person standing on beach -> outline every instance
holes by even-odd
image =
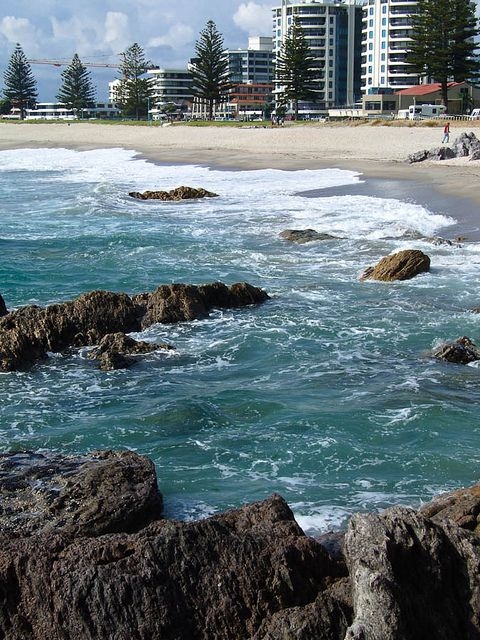
[[[449,122],[447,122],[444,127],[443,134],[444,134],[443,137],[442,144],[447,143],[449,142],[450,126]]]

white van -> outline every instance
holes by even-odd
[[[472,120],[479,120],[480,118],[480,109],[478,108],[475,109],[474,108],[470,114],[469,114],[468,118]]]
[[[424,104],[420,105],[411,105],[409,108],[409,113],[408,118],[411,120],[427,118],[431,118],[440,117],[446,112],[446,107],[443,105]]]

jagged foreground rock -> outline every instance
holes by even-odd
[[[199,522],[175,522],[160,519],[161,500],[151,462],[131,452],[100,452],[78,458],[41,454],[16,453],[0,455],[0,636],[13,640],[91,640],[101,638],[124,640],[346,640],[426,640],[460,640],[480,638],[479,541],[480,486],[446,495],[419,510],[395,507],[377,515],[365,514],[352,517],[345,535],[344,553],[338,543],[339,534],[332,535],[332,545],[304,536],[287,505],[279,495]]]
[[[51,305],[45,308],[31,305],[9,313],[0,318],[0,371],[10,371],[25,368],[47,357],[48,352],[60,352],[70,347],[98,345],[107,334],[120,334],[142,330],[155,323],[171,323],[208,317],[213,308],[236,308],[265,301],[269,297],[264,291],[247,283],[237,283],[229,287],[219,282],[199,286],[183,284],[162,285],[152,293],[144,293],[131,297],[126,294],[103,291],[94,291],[80,296],[73,301]],[[127,353],[147,352],[149,348],[144,345],[137,348],[132,342],[118,336],[109,340],[110,347],[122,344],[127,348]],[[111,347],[109,353],[103,357],[103,362],[117,359]],[[104,344],[98,354],[105,354],[109,346]],[[154,345],[156,349],[164,348],[168,349],[170,345]]]

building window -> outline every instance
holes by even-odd
[[[382,12],[383,14],[387,13],[387,6],[385,3],[382,7]]]
[[[370,42],[368,46],[369,51],[370,50],[373,50],[373,43]]]
[[[387,20],[384,16],[384,18],[382,18],[382,26],[386,26],[387,22]]]
[[[368,34],[369,39],[373,39],[373,31],[369,31]]]
[[[368,66],[368,73],[370,73],[371,75],[372,71],[372,66]]]
[[[384,49],[386,48],[386,43],[384,40],[381,44],[381,48]]]
[[[371,19],[369,21],[369,27],[371,27],[371,29],[374,25],[374,21],[375,20]]]
[[[369,9],[369,15],[374,15],[374,9],[375,8],[371,7]]]
[[[386,59],[386,55],[387,54],[383,53],[381,55],[381,61],[385,61]]]
[[[384,38],[385,38],[387,34],[386,35],[386,30],[384,29],[382,29],[381,33],[381,37]]]
[[[384,73],[385,71],[385,65],[381,65],[381,73]]]
[[[369,54],[368,57],[368,62],[372,62],[373,60],[373,54]]]

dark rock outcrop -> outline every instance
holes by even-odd
[[[142,329],[156,323],[173,323],[198,319],[207,318],[212,308],[237,308],[263,302],[268,299],[268,294],[264,291],[247,283],[237,283],[229,287],[221,283],[214,283],[200,286],[182,284],[162,285],[150,295],[141,299],[135,298],[136,302],[145,304],[145,313],[142,319]]]
[[[254,640],[423,640],[430,637],[451,640],[480,637],[480,542],[480,485],[443,495],[419,510],[395,507],[376,514],[353,515],[344,534],[327,534],[316,540],[303,535],[285,501],[279,495],[198,522],[174,522],[160,519],[162,499],[158,490],[152,462],[131,452],[99,452],[77,458],[19,452],[0,455],[0,636],[13,640],[91,640],[99,638],[137,639],[216,640],[239,638]]]
[[[146,200],[152,199],[166,201],[177,201],[189,199],[196,199],[208,197],[218,197],[218,194],[206,190],[202,188],[196,188],[185,186],[181,186],[169,191],[156,191],[134,192],[130,192],[129,195],[137,199]]]
[[[0,317],[1,317],[7,314],[8,312],[5,302],[2,296],[0,294]]]
[[[33,305],[16,310],[0,318],[0,371],[10,371],[27,368],[36,362],[47,357],[48,352],[60,352],[70,347],[77,347],[98,345],[107,334],[139,331],[155,323],[168,323],[205,318],[214,307],[240,307],[265,301],[269,297],[264,291],[246,283],[237,283],[228,287],[220,282],[201,286],[178,284],[160,286],[153,294],[145,293],[130,297],[126,294],[103,291],[95,291],[82,295],[74,301],[56,304],[43,308]],[[112,355],[110,364],[115,368],[123,362],[129,364],[124,358],[133,347],[133,342],[128,349],[124,340],[124,348],[117,350],[117,355]]]
[[[432,160],[439,161],[447,159],[452,159],[456,157],[454,151],[450,147],[442,146],[440,147],[435,147],[429,150],[422,150],[409,155],[407,161],[411,164],[428,160]]]
[[[391,255],[384,257],[373,267],[368,267],[360,277],[361,280],[373,279],[374,280],[386,281],[405,280],[410,279],[421,273],[430,271],[430,258],[420,250],[403,250]]]
[[[288,229],[281,232],[280,235],[283,239],[300,244],[316,241],[320,241],[327,240],[336,239],[336,237],[326,233],[320,233],[312,229],[298,230],[292,229]]]
[[[432,352],[432,356],[438,359],[453,363],[464,364],[480,360],[480,348],[472,341],[468,337],[464,336],[450,343],[444,344],[439,347]]]
[[[473,132],[469,133],[464,132],[457,138],[453,142],[451,147],[443,146],[433,148],[429,150],[422,150],[408,156],[407,160],[410,164],[427,160],[438,160],[438,161],[460,157],[469,157],[470,160],[476,160],[480,159],[480,142]]]

